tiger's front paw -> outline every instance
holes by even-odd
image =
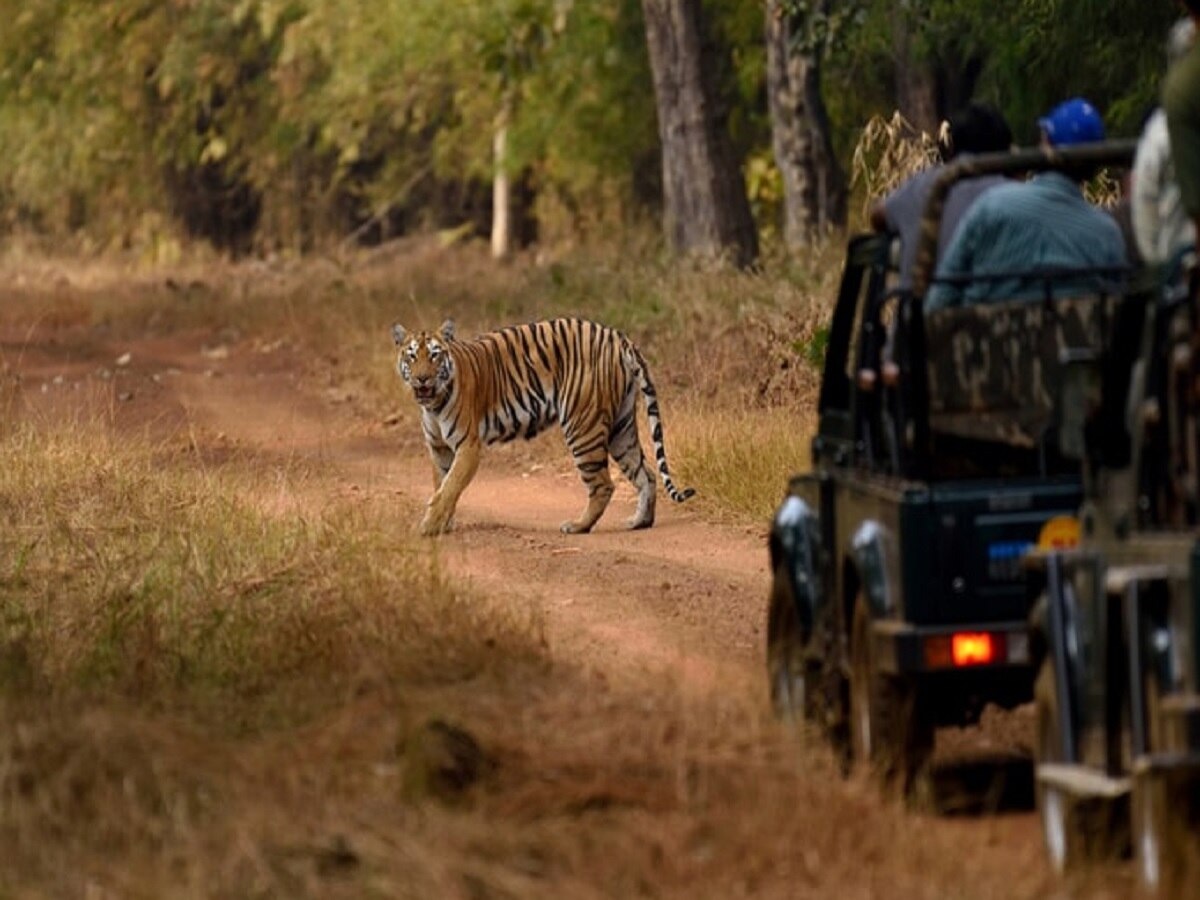
[[[590,532],[592,526],[580,520],[571,520],[563,522],[560,526],[560,531],[565,534],[582,534]]]
[[[450,531],[452,526],[452,516],[437,513],[435,508],[431,507],[426,510],[419,526],[419,533],[423,536],[434,536]]]

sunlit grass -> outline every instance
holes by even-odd
[[[679,461],[677,482],[697,486],[700,491],[699,503],[712,514],[765,525],[781,500],[790,476],[809,468],[809,445],[813,432],[813,417],[809,414],[772,410],[709,411],[700,409],[678,410],[669,435],[670,455]]]
[[[489,654],[472,655],[485,641],[500,639],[522,653],[537,642],[526,622],[487,621],[483,608],[460,597],[441,577],[427,552],[406,536],[412,511],[331,503],[319,514],[281,512],[277,495],[307,491],[309,471],[250,460],[206,468],[179,445],[156,446],[79,422],[49,432],[23,425],[0,437],[0,591],[5,599],[0,624],[0,691],[116,694],[161,702],[170,697],[219,705],[234,696],[251,703],[237,715],[252,727],[255,702],[272,711],[286,693],[292,717],[300,719],[340,696],[365,672],[426,678],[468,672]],[[295,702],[301,688],[311,702]]]

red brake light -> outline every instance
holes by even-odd
[[[996,656],[996,646],[991,634],[985,633],[957,633],[952,636],[951,654],[954,666],[965,666],[987,664],[992,663]]]

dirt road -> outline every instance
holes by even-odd
[[[533,443],[488,448],[478,475],[462,497],[453,533],[436,540],[437,552],[452,576],[482,591],[524,597],[541,608],[550,652],[604,673],[607,679],[634,681],[666,672],[687,687],[761,692],[767,574],[763,530],[709,525],[660,496],[658,520],[653,529],[630,533],[623,524],[636,505],[632,487],[618,478],[614,502],[591,535],[564,536],[558,526],[584,506],[585,492],[556,434]],[[108,408],[118,429],[198,435],[205,443],[321,463],[341,490],[367,497],[386,496],[411,508],[414,525],[431,490],[431,472],[408,397],[396,386],[397,421],[364,417],[345,390],[321,385],[322,376],[285,348],[244,342],[224,343],[206,334],[110,343],[81,330],[52,333],[36,329],[9,342],[11,366],[18,367],[30,402],[48,415],[62,415],[64,407]]]

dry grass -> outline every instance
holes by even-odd
[[[396,539],[399,511],[372,503],[305,516],[278,515],[272,491],[299,494],[319,488],[320,472],[278,470],[253,457],[197,467],[186,449],[113,439],[105,430],[78,421],[63,429],[17,425],[0,439],[0,581],[4,596],[0,664],[0,889],[60,896],[110,892],[120,896],[597,896],[782,893],[793,878],[870,897],[879,885],[852,874],[848,847],[884,854],[882,838],[858,824],[864,815],[896,817],[868,791],[824,796],[810,774],[799,778],[794,745],[753,703],[688,700],[666,674],[658,688],[634,698],[543,656],[536,616],[460,595],[437,575],[436,558]],[[433,739],[445,721],[476,745],[464,760]],[[913,896],[947,896],[920,881]],[[802,838],[810,845],[799,859],[787,849]],[[831,813],[840,826],[823,830],[816,824]]]
[[[694,505],[708,516],[765,525],[782,499],[789,477],[810,466],[809,443],[816,423],[813,411],[794,411],[790,429],[779,410],[748,409],[715,411],[687,405],[677,409],[668,436],[669,457],[680,461],[676,481],[682,484],[702,486]]]
[[[919,130],[909,122],[897,111],[888,119],[877,115],[868,122],[860,136],[852,155],[851,176],[852,187],[858,190],[862,199],[862,213],[865,218],[872,203],[895,189],[914,174],[936,164],[939,160],[938,137]]]
[[[297,692],[327,703],[340,701],[355,679],[365,675],[434,679],[479,667],[471,654],[484,639],[536,648],[536,628],[516,620],[493,627],[478,604],[456,595],[421,548],[397,539],[413,511],[328,502],[319,518],[295,514],[295,498],[307,492],[317,473],[299,465],[232,456],[224,465],[200,464],[188,444],[147,445],[82,421],[64,427],[17,426],[0,438],[0,579],[9,600],[0,630],[5,685],[18,693],[69,697],[99,695],[174,702],[175,694],[206,706],[222,727],[253,729],[285,709],[302,720],[313,711],[293,703]],[[243,708],[231,718],[225,705],[233,699]]]

